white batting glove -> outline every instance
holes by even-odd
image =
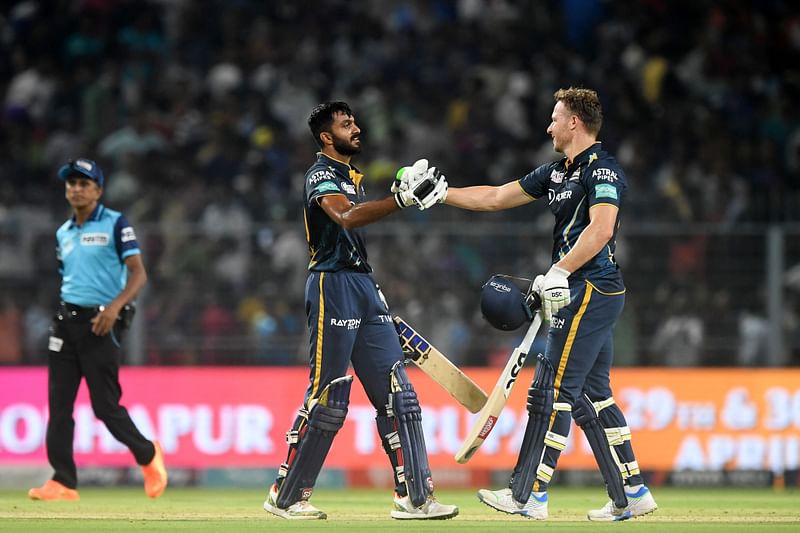
[[[431,207],[437,203],[443,203],[446,198],[448,190],[448,184],[446,178],[443,174],[439,173],[436,167],[431,167],[426,174],[428,179],[435,180],[435,184],[434,188],[430,193],[419,200],[419,209],[423,210]]]
[[[530,292],[534,292],[541,296],[543,291],[543,281],[545,276],[542,273],[536,276],[531,285]]]
[[[402,190],[394,194],[394,199],[399,208],[402,209],[413,206],[414,205],[418,205],[418,201],[413,189],[408,189]]]
[[[542,308],[545,320],[550,321],[555,314],[562,308],[566,306],[570,303],[570,292],[568,280],[569,272],[559,267],[553,265],[545,275],[541,281],[541,286]]]
[[[395,178],[390,189],[391,193],[397,193],[415,188],[418,183],[424,179],[428,168],[428,159],[418,159],[413,165],[402,167],[397,171]]]

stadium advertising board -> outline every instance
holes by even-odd
[[[614,369],[612,376],[616,400],[625,409],[640,465],[647,470],[797,470],[800,459],[800,369]],[[124,368],[121,373],[124,403],[143,434],[160,439],[169,465],[176,467],[275,467],[285,459],[284,433],[292,421],[306,385],[307,371],[302,368]],[[525,399],[532,369],[524,370],[507,406],[489,438],[467,465],[457,465],[453,458],[474,417],[417,369],[408,370],[417,387],[423,408],[423,421],[432,467],[443,469],[507,469],[513,466],[526,422]],[[5,368],[0,371],[0,464],[46,464],[45,446],[47,373],[45,368]],[[327,467],[348,469],[383,468],[388,464],[375,432],[374,413],[358,383],[353,388],[348,418],[335,442],[326,463]],[[93,416],[87,390],[82,385],[75,408],[75,458],[80,466],[131,466],[131,456]],[[574,427],[558,467],[564,469],[595,469],[594,459],[580,431]],[[485,389],[490,390],[500,369],[466,369],[467,373]]]

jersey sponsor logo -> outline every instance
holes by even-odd
[[[580,178],[580,168],[579,168],[574,171],[569,179],[569,181],[578,181]]]
[[[337,327],[343,327],[349,330],[354,330],[359,328],[361,323],[361,319],[359,318],[344,319],[330,318],[330,325]]]
[[[618,178],[617,174],[613,170],[606,168],[598,168],[593,171],[592,177],[600,181],[617,182]]]
[[[105,233],[86,233],[81,235],[80,242],[82,246],[106,246],[109,242],[109,234]]]
[[[554,190],[550,189],[548,192],[549,205],[555,202],[560,202],[566,199],[570,199],[572,195],[573,190],[566,190],[556,194]]]
[[[555,316],[554,315],[551,319],[551,328],[555,329],[559,329],[563,328],[566,319]]]
[[[323,182],[316,187],[316,192],[321,193],[330,191],[341,192],[340,188],[336,183],[329,181],[325,181],[327,182]]]
[[[311,186],[322,181],[327,180],[334,179],[334,173],[328,170],[319,170],[314,173],[309,177],[308,181]]]
[[[595,187],[595,194],[596,198],[607,198],[618,199],[617,189],[613,185],[607,184],[596,184]]]
[[[345,193],[355,195],[356,191],[354,185],[346,183],[345,183],[343,184],[342,185],[342,189],[343,187]]]
[[[554,183],[559,184],[557,183],[562,183],[564,178],[565,173],[554,169],[554,170],[551,171],[550,180]]]
[[[132,227],[126,227],[121,230],[121,242],[125,243],[126,242],[135,241],[136,239],[135,233]]]

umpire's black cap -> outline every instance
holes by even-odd
[[[494,275],[483,285],[481,295],[481,311],[484,318],[495,328],[506,331],[515,330],[532,319],[532,311],[525,302],[525,298],[521,290],[508,276],[500,275]]]

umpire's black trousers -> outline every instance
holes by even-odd
[[[73,454],[74,425],[73,410],[81,379],[85,377],[90,395],[91,404],[96,417],[104,423],[112,435],[131,450],[138,464],[145,465],[151,462],[155,453],[154,445],[141,434],[120,402],[122,392],[118,377],[122,354],[115,337],[110,334],[100,337],[92,334],[90,318],[95,314],[89,310],[72,318],[62,309],[54,320],[49,343],[48,376],[48,391],[49,417],[46,436],[48,459],[55,471],[53,479],[70,488],[77,488],[77,474]]]

